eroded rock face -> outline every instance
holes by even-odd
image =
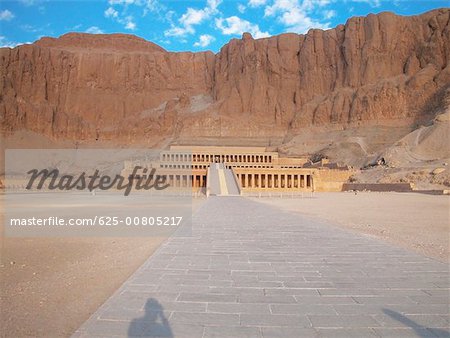
[[[440,9],[417,16],[403,17],[388,13],[351,18],[346,24],[326,31],[312,29],[307,35],[287,34],[256,40],[247,33],[240,39],[233,39],[215,55],[211,52],[191,53],[171,53],[152,43],[137,37],[120,34],[107,35],[67,34],[57,39],[44,38],[31,45],[0,49],[1,89],[0,108],[3,132],[10,132],[24,128],[53,137],[82,140],[113,139],[123,143],[139,141],[148,137],[231,136],[238,137],[294,135],[311,126],[377,124],[397,121],[401,124],[432,115],[442,103],[442,93],[450,84],[450,9]]]

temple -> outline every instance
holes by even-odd
[[[158,167],[158,175],[166,175],[168,183],[175,188],[191,188],[196,192],[221,195],[236,194],[242,195],[256,193],[269,192],[341,191],[344,184],[354,172],[349,167],[331,163],[325,159],[313,164],[308,157],[281,157],[277,151],[269,151],[264,147],[229,147],[207,146],[171,146],[169,150],[161,151],[159,161],[147,165],[140,163],[143,167]],[[126,161],[123,176],[130,175],[135,163]]]

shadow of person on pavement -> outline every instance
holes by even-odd
[[[128,337],[173,337],[172,331],[168,321],[164,314],[162,305],[154,298],[149,298],[146,303],[145,308],[145,313],[143,317],[137,318],[132,320],[128,329]]]
[[[388,315],[392,318],[413,329],[418,337],[430,337],[430,332],[437,336],[442,338],[446,337],[450,338],[450,331],[445,330],[436,328],[429,328],[416,323],[412,320],[395,311],[388,309],[383,309],[383,312]]]

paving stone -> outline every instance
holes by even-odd
[[[229,302],[233,303],[237,301],[238,297],[236,295],[226,294],[214,294],[208,293],[210,294],[198,293],[181,293],[177,300],[179,301],[192,302],[223,302],[221,303]]]
[[[381,337],[386,338],[395,338],[408,337],[433,338],[440,337],[434,333],[430,330],[422,328],[418,328],[414,329],[410,328],[375,328],[374,330],[376,334],[377,334]],[[443,338],[445,336],[440,336]]]
[[[409,297],[412,301],[421,304],[449,304],[450,295],[449,297],[442,296],[444,297],[432,296],[412,296],[410,297]]]
[[[308,304],[310,305],[298,304],[274,304],[270,306],[272,313],[277,314],[296,314],[307,315],[311,314],[336,315],[336,311],[334,310],[333,306],[329,305],[314,305]]]
[[[203,338],[258,338],[262,337],[262,334],[260,328],[254,327],[248,327],[242,326],[238,327],[224,326],[215,326],[213,327],[206,327],[204,333]]]
[[[311,296],[295,295],[296,300],[300,304],[357,304],[354,298],[350,297],[327,296]]]
[[[265,314],[270,314],[271,312],[270,306],[267,304],[254,304],[246,303],[248,304],[238,303],[208,303],[207,312],[220,313],[233,313],[238,314],[242,313]]]
[[[384,326],[399,327],[404,326],[408,327],[412,327],[421,326],[427,328],[448,328],[449,324],[448,317],[440,315],[418,314],[411,314],[405,315],[392,311],[384,312],[388,314],[374,315],[374,318]]]
[[[302,296],[319,296],[319,293],[317,289],[306,289],[286,288],[264,288],[264,294],[268,296],[279,295],[283,295]]]
[[[198,313],[192,312],[190,313],[186,312],[174,312],[170,318],[170,323],[182,323],[204,325],[226,325],[235,326],[239,325],[239,315],[235,314],[230,314],[202,313]]]
[[[370,329],[349,329],[335,328],[331,329],[321,328],[317,330],[319,338],[360,338],[381,337],[374,330]]]
[[[357,303],[362,304],[381,304],[385,305],[406,304],[414,304],[417,302],[413,301],[410,297],[404,296],[391,297],[377,296],[369,297],[357,296],[353,297],[353,298]]]
[[[311,327],[310,322],[306,316],[294,315],[283,315],[271,314],[267,315],[263,314],[241,314],[240,317],[241,325],[248,326],[278,326],[301,327]]]
[[[376,337],[448,337],[450,295],[449,290],[449,269],[447,265],[369,237],[343,230],[331,223],[280,210],[242,197],[210,197],[193,217],[191,236],[169,238],[75,333],[74,337],[172,336],[177,337]]]
[[[311,321],[313,327],[322,328],[354,328],[373,327],[377,327],[382,326],[372,316],[368,315],[312,315],[308,315],[308,317]]]
[[[318,337],[318,332],[312,328],[290,327],[262,327],[262,336],[265,338],[275,338],[298,337],[306,337],[311,338]]]
[[[239,297],[239,302],[242,303],[268,303],[272,304],[281,303],[295,303],[297,302],[294,296],[288,295],[265,295],[261,296],[255,295],[241,294]]]

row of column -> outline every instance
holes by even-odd
[[[274,188],[297,189],[304,188],[312,188],[312,175],[294,174],[264,174],[244,173],[242,174],[237,174],[239,179],[241,183],[241,188],[265,188],[269,189]]]
[[[198,169],[203,170],[207,169],[208,165],[206,164],[200,164],[196,165],[188,164],[161,164],[160,166],[161,168],[170,169]]]
[[[191,187],[195,188],[206,187],[206,175],[199,174],[197,175],[166,175],[166,183],[170,185],[170,187],[179,187],[186,188]],[[129,175],[130,180],[131,179],[137,180],[142,179],[144,183],[147,179],[147,175],[134,175],[136,176]]]
[[[184,162],[192,162],[192,154],[188,153],[162,153],[161,156],[161,161]]]
[[[171,187],[187,187],[185,188],[191,187],[195,188],[206,187],[206,175],[167,175],[168,179],[168,183],[169,183]]]
[[[272,163],[272,155],[245,154],[203,154],[169,153],[162,153],[161,157],[161,161],[184,162],[239,162],[262,163]]]

